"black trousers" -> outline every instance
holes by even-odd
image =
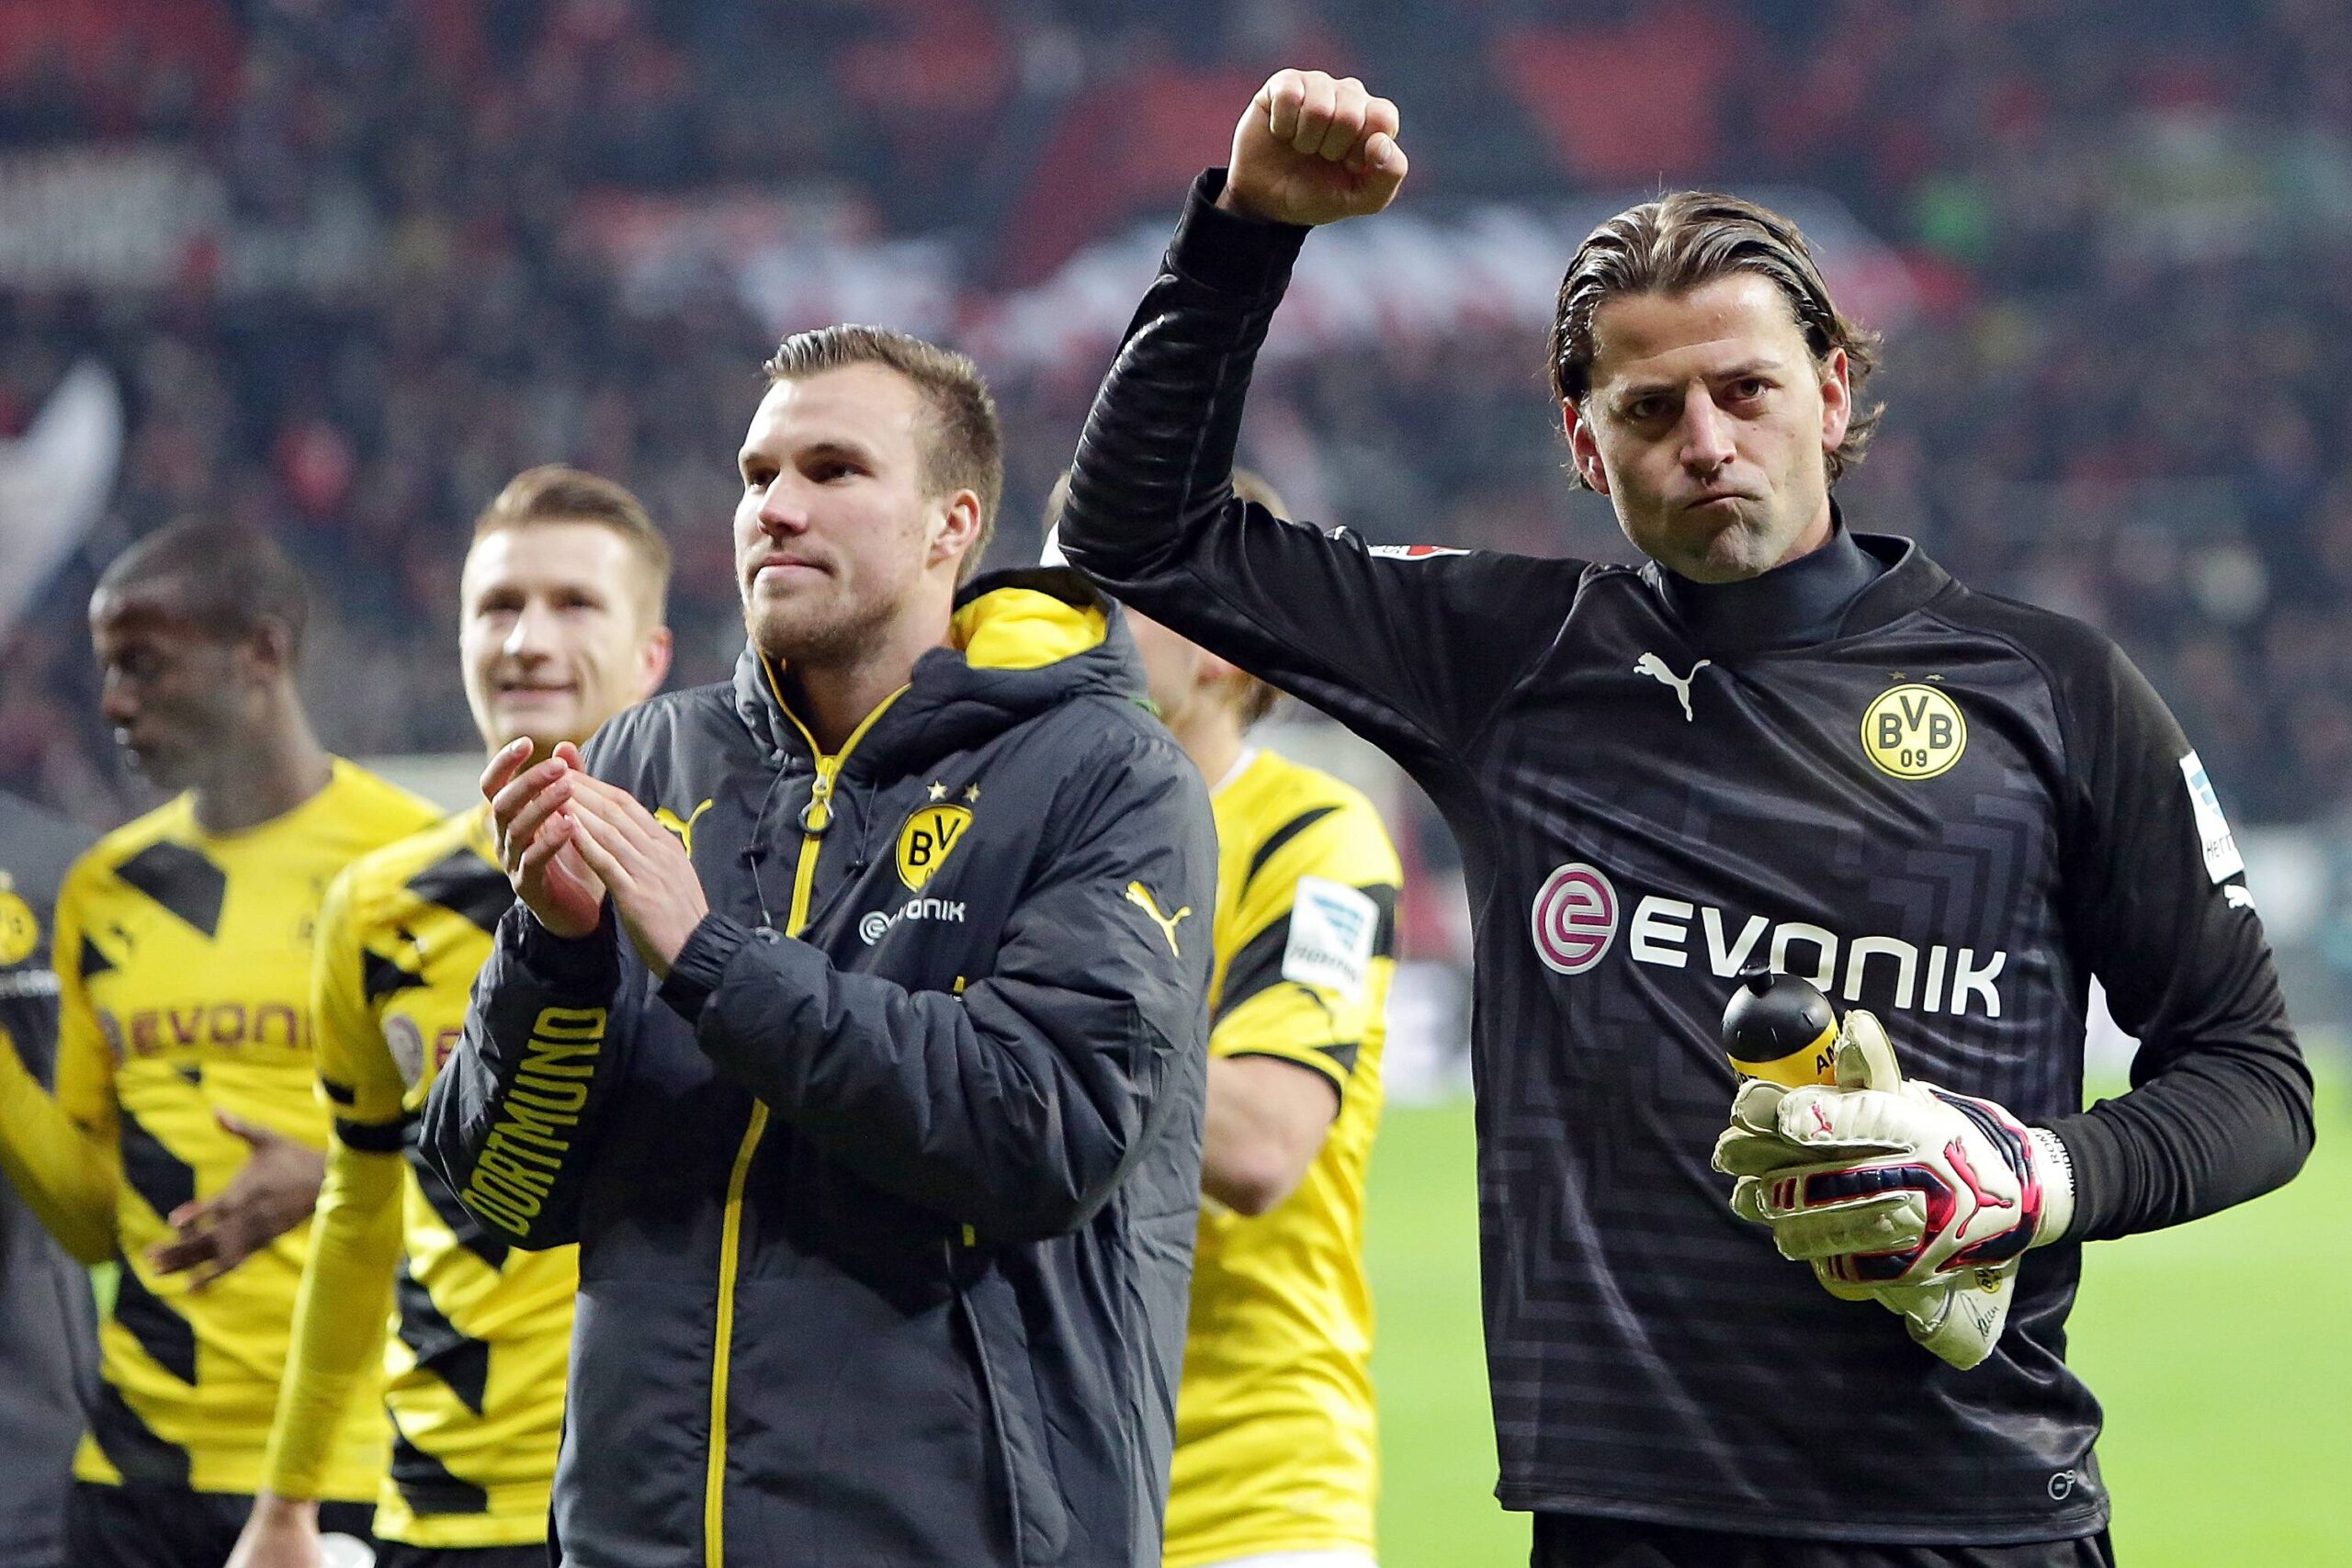
[[[1540,1513],[1534,1516],[1532,1568],[2115,1568],[2108,1532],[2078,1540],[1992,1547],[1877,1546],[1756,1537],[1591,1517]]]
[[[110,1486],[77,1481],[73,1490],[67,1515],[68,1561],[76,1568],[223,1568],[252,1509],[251,1496],[198,1492],[175,1486],[129,1483]],[[373,1504],[327,1501],[319,1506],[321,1531],[347,1534],[372,1543]]]

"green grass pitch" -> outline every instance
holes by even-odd
[[[2114,1540],[2122,1568],[2331,1568],[2352,1563],[2352,1144],[2342,1078],[2322,1086],[2317,1151],[2297,1182],[2252,1204],[2171,1231],[2090,1247],[2081,1301],[2070,1322],[2070,1358],[2103,1401],[2108,1422],[2098,1454],[2115,1502]],[[1470,1113],[1467,1105],[1388,1111],[1373,1156],[1367,1244],[1379,1320],[1374,1365],[1381,1403],[1385,1472],[1379,1518],[1383,1568],[1474,1568],[1526,1562],[1528,1525],[1494,1504],[1495,1461],[1480,1344]]]

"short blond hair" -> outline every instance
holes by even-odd
[[[559,463],[530,468],[513,478],[477,516],[472,536],[476,542],[493,533],[538,525],[586,522],[620,536],[637,555],[644,570],[652,620],[657,625],[664,618],[673,559],[668,541],[635,493],[613,480]]]
[[[981,528],[958,564],[957,583],[967,582],[978,569],[991,538],[1003,485],[1002,440],[998,411],[977,364],[967,355],[889,328],[845,322],[799,333],[785,338],[763,367],[772,385],[859,365],[877,365],[899,373],[916,388],[930,415],[930,437],[922,455],[922,479],[928,494],[934,497],[969,489],[981,502]]]

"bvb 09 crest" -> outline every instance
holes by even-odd
[[[897,841],[897,868],[903,884],[911,890],[921,890],[959,842],[972,821],[972,812],[964,806],[941,804],[921,807],[909,818]]]
[[[14,891],[12,879],[6,872],[0,872],[0,965],[15,964],[28,957],[38,945],[40,932],[38,919],[27,901]]]
[[[1879,770],[1898,779],[1921,780],[1936,777],[1950,770],[1960,760],[1967,745],[1967,724],[1958,705],[1946,693],[1931,685],[1915,682],[1894,686],[1875,699],[1865,713],[1861,732],[1863,752]]]

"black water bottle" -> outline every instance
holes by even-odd
[[[1835,1047],[1840,1023],[1827,998],[1805,978],[1756,965],[1741,972],[1740,982],[1723,1012],[1720,1039],[1734,1069],[1740,1074],[1791,1087],[1836,1085]]]

